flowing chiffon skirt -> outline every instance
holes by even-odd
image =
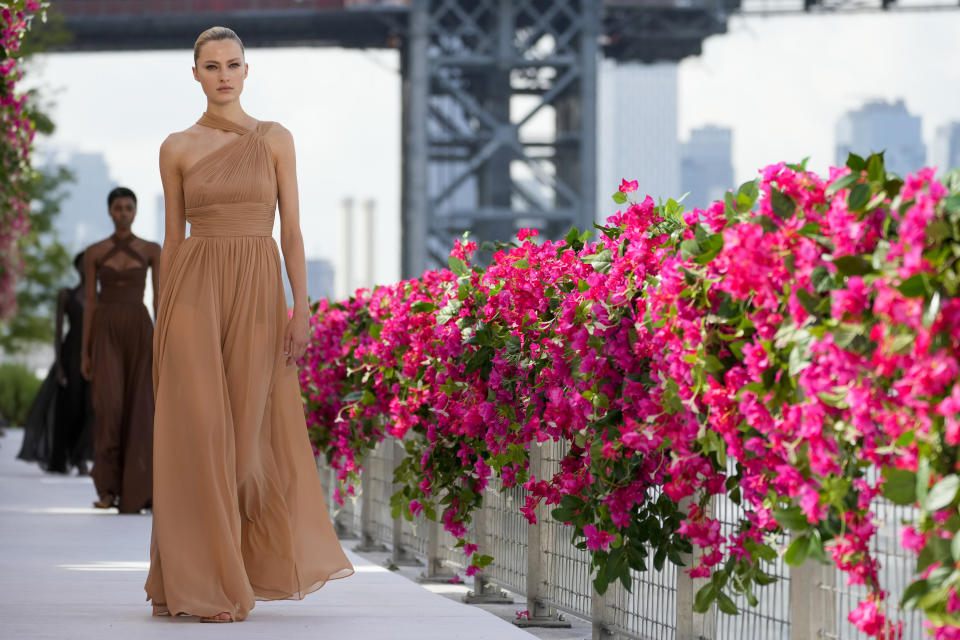
[[[282,343],[287,321],[277,246],[272,237],[259,235],[192,235],[181,244],[162,289],[155,343],[154,377],[156,400],[154,460],[154,511],[151,565],[146,585],[148,599],[167,605],[171,612],[209,616],[228,611],[237,621],[245,618],[256,600],[299,599],[331,580],[353,575],[353,569],[334,533],[307,434],[296,367],[285,365]]]

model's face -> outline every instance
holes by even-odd
[[[132,198],[126,197],[118,197],[113,200],[109,207],[109,213],[113,221],[117,231],[129,231],[136,214],[136,204]]]
[[[242,91],[244,82],[248,71],[248,65],[244,62],[243,52],[236,40],[226,39],[207,42],[201,48],[196,65],[193,69],[194,77],[201,85],[206,96],[211,103],[224,104],[237,100]]]

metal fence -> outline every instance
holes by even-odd
[[[538,525],[529,525],[519,510],[528,494],[521,486],[503,489],[496,479],[486,489],[484,505],[470,526],[470,537],[494,560],[475,583],[468,602],[502,602],[501,587],[525,597],[529,618],[516,621],[521,626],[560,626],[561,611],[592,621],[594,638],[633,640],[819,640],[859,640],[864,637],[846,620],[863,591],[846,585],[845,577],[834,568],[811,561],[799,568],[790,568],[780,560],[764,569],[780,578],[776,583],[754,590],[760,604],[752,608],[742,597],[736,600],[741,614],[729,617],[713,608],[705,614],[692,613],[693,598],[702,584],[668,562],[662,571],[632,572],[629,592],[617,581],[601,597],[592,587],[589,552],[576,548],[571,541],[572,529],[554,521],[544,505],[537,508]],[[422,581],[446,581],[465,570],[467,563],[461,549],[454,548],[455,539],[438,524],[419,517],[412,521],[391,518],[392,470],[404,452],[397,442],[390,440],[381,443],[366,461],[357,495],[338,507],[330,496],[327,501],[340,537],[360,537],[356,550],[390,550],[392,563],[423,565]],[[913,576],[914,557],[899,546],[898,528],[911,511],[879,499],[874,504],[879,530],[873,549],[881,564],[881,583],[890,591],[886,614],[893,620],[904,621],[904,640],[919,640],[924,637],[921,615],[898,610],[896,603]],[[562,442],[547,442],[531,450],[531,467],[538,477],[551,477],[568,447]],[[731,533],[743,514],[740,507],[722,496],[710,505],[725,534]],[[332,488],[334,476],[320,463],[321,477]],[[783,551],[790,541],[783,535],[775,541]]]

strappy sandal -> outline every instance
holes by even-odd
[[[156,604],[152,604],[153,610],[152,616],[172,616],[166,604]]]
[[[233,616],[228,612],[222,612],[214,616],[204,617],[200,617],[200,622],[205,623],[230,623],[234,622]],[[228,616],[224,618],[220,616]]]

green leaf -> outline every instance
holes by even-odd
[[[831,332],[838,347],[845,349],[859,336],[864,335],[864,328],[862,324],[843,323],[831,331]]]
[[[613,252],[609,249],[605,249],[597,253],[581,257],[582,261],[593,266],[594,270],[600,273],[607,273],[612,265],[613,257]]]
[[[916,476],[913,472],[903,469],[892,469],[886,468],[884,472],[885,479],[883,487],[883,496],[892,502],[898,505],[911,505],[915,503],[917,498],[916,493]]]
[[[706,613],[713,601],[717,599],[718,591],[715,584],[711,581],[697,591],[693,608],[694,612],[701,613]]]
[[[847,203],[849,210],[854,211],[862,210],[868,203],[872,192],[869,184],[865,183],[858,183],[850,192]]]
[[[563,523],[572,521],[574,516],[572,509],[561,507],[559,507],[552,510],[551,514],[553,518],[559,522]]]
[[[774,213],[779,217],[783,219],[789,219],[794,213],[796,209],[796,203],[788,196],[776,188],[771,188],[771,207]]]
[[[872,182],[883,182],[886,177],[886,173],[884,165],[883,153],[873,154],[867,159],[867,167],[868,179]]]
[[[905,297],[919,297],[925,295],[928,289],[928,277],[921,273],[913,276],[902,282],[897,288]]]
[[[806,530],[810,526],[800,507],[795,506],[785,509],[773,510],[773,517],[784,530]]]
[[[440,310],[437,315],[437,324],[442,326],[459,315],[462,308],[462,302],[456,298],[452,298],[443,309]]]
[[[920,598],[928,592],[929,588],[929,584],[924,578],[909,585],[901,597],[901,607],[908,610],[915,608]]]
[[[717,599],[719,611],[729,615],[738,615],[739,611],[734,601],[729,596],[722,592],[720,592]]]
[[[829,185],[826,191],[827,195],[833,195],[839,190],[848,188],[854,184],[859,180],[860,175],[855,173],[850,173],[839,178]]]
[[[924,508],[928,511],[937,511],[951,504],[954,500],[960,487],[960,476],[955,474],[951,474],[946,476],[936,483],[929,491],[923,504]]]
[[[866,168],[866,161],[861,157],[853,153],[850,153],[846,162],[846,166],[850,168],[853,172],[858,173],[864,171]]]
[[[821,298],[813,295],[805,289],[801,287],[796,289],[794,292],[798,302],[803,306],[806,311],[812,315],[815,315],[821,301]]]
[[[700,245],[694,240],[690,239],[684,240],[680,243],[681,257],[685,259],[690,259],[699,255],[701,251]]]
[[[939,291],[935,291],[925,306],[922,318],[923,325],[927,328],[930,328],[935,321],[939,313],[941,304],[941,297]]]
[[[955,562],[960,561],[960,535],[954,535],[951,542],[951,554]]]
[[[805,369],[811,365],[811,362],[799,345],[795,345],[791,351],[788,360],[788,374],[792,377],[796,376],[801,371]]]
[[[859,255],[849,254],[834,258],[834,262],[839,272],[846,276],[863,275],[869,273],[873,270],[869,263],[867,262]]]
[[[811,532],[810,541],[807,553],[808,558],[812,558],[826,564],[828,560],[824,547],[820,531],[815,529]]]
[[[804,535],[795,538],[786,551],[784,555],[784,561],[791,566],[801,566],[806,560],[810,544],[809,537]]]
[[[625,193],[618,190],[618,191],[614,193],[612,197],[615,203],[619,204],[623,204],[627,202],[627,197]]]
[[[776,232],[779,227],[777,223],[773,219],[768,216],[760,214],[761,215],[756,215],[750,218],[750,222],[761,225],[766,232]]]
[[[430,312],[436,309],[436,305],[432,302],[426,301],[421,301],[416,303],[411,306],[411,312],[414,313]]]
[[[466,263],[461,259],[450,255],[448,262],[451,270],[458,276],[465,276],[470,274],[470,270]]]

